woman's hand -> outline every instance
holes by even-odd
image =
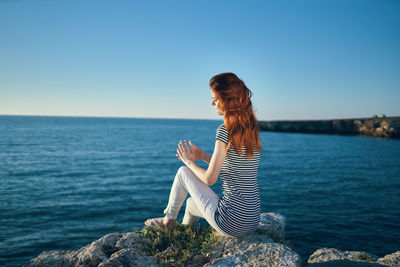
[[[191,147],[191,150],[193,154],[194,158],[197,162],[197,160],[201,160],[203,159],[202,156],[202,152],[204,151],[195,145],[189,140],[189,143]]]
[[[197,146],[195,145],[189,140],[189,143],[191,147],[190,149],[193,154],[193,156],[195,161],[199,160],[203,160],[203,155],[204,151]],[[175,155],[180,158],[178,153]],[[182,144],[182,141],[181,142]]]
[[[182,161],[185,165],[191,164],[189,163],[191,162],[195,162],[197,156],[201,155],[201,151],[198,147],[196,147],[197,149],[198,150],[194,149],[192,143],[192,149],[190,149],[186,141],[185,139],[183,143],[181,140],[178,144],[177,155]]]

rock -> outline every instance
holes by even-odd
[[[400,256],[400,252],[397,252],[379,259],[379,257],[373,254],[365,252],[355,251],[343,251],[333,248],[322,248],[315,251],[309,258],[307,262],[309,264],[306,266],[319,266],[323,267],[334,266],[400,266],[394,264],[399,264]]]
[[[195,256],[194,256],[192,260],[189,262],[187,266],[190,267],[195,267],[202,266],[208,262],[209,262],[209,259],[206,257],[201,255],[197,255]]]
[[[259,121],[258,123],[260,130],[265,131],[295,132],[304,133],[314,133],[333,134],[356,135],[389,138],[400,138],[400,117],[380,117],[382,118],[373,117],[371,118],[347,119],[325,120],[302,120],[272,121]]]
[[[116,244],[116,248],[121,249],[133,249],[137,251],[138,255],[145,255],[145,252],[141,250],[141,245],[142,245],[144,241],[142,237],[137,233],[129,232],[127,233],[126,233],[118,240]]]
[[[204,265],[209,267],[214,266],[301,266],[300,256],[290,248],[284,244],[284,238],[285,218],[279,214],[271,213],[261,213],[260,226],[256,233],[240,238],[230,238],[215,232],[217,239],[217,244],[210,252],[211,262]]]
[[[400,266],[400,251],[398,251],[391,254],[389,254],[377,260],[378,263],[387,265],[392,266]]]
[[[133,249],[122,249],[112,254],[110,258],[103,262],[98,265],[100,267],[110,267],[131,266],[158,266],[157,261],[157,257],[155,256],[148,256],[138,255],[137,250]]]
[[[315,263],[309,264],[305,266],[309,267],[387,267],[387,265],[383,265],[376,263],[366,262],[356,261],[345,259],[341,260],[334,260],[325,262]]]
[[[242,240],[239,245],[235,245],[227,243],[221,257],[212,260],[211,262],[204,265],[208,267],[215,266],[301,266],[300,256],[289,248],[282,244],[276,243],[270,243],[252,242],[248,240]]]
[[[60,250],[55,250],[51,251],[43,251],[40,255],[26,263],[22,266],[31,266],[44,267],[48,266],[61,267],[70,267],[75,266],[74,261],[75,258],[77,253],[76,251],[66,250],[68,251]]]
[[[326,262],[332,260],[339,260],[346,259],[358,261],[368,261],[376,261],[379,257],[375,255],[364,252],[352,251],[343,251],[333,248],[322,248],[317,250],[309,257],[308,262],[309,263]]]
[[[195,256],[187,266],[265,266],[301,266],[300,256],[294,250],[291,242],[284,239],[285,217],[275,213],[262,213],[259,227],[255,233],[239,238],[230,238],[222,235],[215,231],[216,243],[206,257],[199,255]],[[142,248],[147,241],[141,237],[139,233],[130,232],[126,233],[114,233],[108,234],[76,251],[64,250],[44,251],[35,258],[24,264],[24,266],[75,267],[97,266],[101,267],[160,266],[157,261],[157,256],[148,256]],[[381,258],[373,254],[357,251],[343,251],[332,248],[322,248],[315,251],[308,259],[307,266],[325,267],[334,266],[396,266],[400,267],[400,251],[385,256]]]
[[[259,231],[264,231],[276,242],[284,242],[285,238],[284,233],[286,221],[285,217],[281,216],[280,214],[272,213],[262,213],[260,218]]]
[[[145,266],[157,266],[157,258],[154,256],[147,256],[145,252],[141,249],[141,245],[145,242],[138,233],[129,232],[127,233],[114,233],[108,234],[97,240],[83,247],[77,251],[68,251],[58,250],[47,252],[43,252],[37,257],[24,264],[24,266],[47,266],[51,267],[72,266]]]
[[[283,216],[273,213],[262,213],[259,227],[255,233],[247,235],[241,238],[230,238],[222,235],[215,231],[214,232],[217,238],[216,245],[209,251],[208,258],[200,255],[193,257],[188,266],[294,266],[300,266],[300,256],[289,247],[284,239],[285,219]],[[37,257],[24,264],[24,266],[61,266],[79,266],[86,267],[97,266],[101,267],[140,266],[160,266],[157,262],[157,256],[147,256],[142,247],[147,241],[141,237],[139,233],[127,232],[129,233],[114,233],[108,234],[76,251],[70,251],[58,250],[47,252],[43,252]],[[212,262],[208,262],[210,258]]]
[[[118,248],[116,248],[116,244],[121,238],[123,234],[117,233],[111,233],[90,244],[79,249],[76,258],[76,264],[80,266],[96,266],[102,262],[106,260],[114,253],[118,251]]]

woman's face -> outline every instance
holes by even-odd
[[[212,99],[211,106],[212,104],[215,108],[217,114],[219,115],[223,115],[223,113],[219,107],[219,101],[214,92],[211,89],[211,95]]]

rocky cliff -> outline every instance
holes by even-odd
[[[259,227],[255,233],[241,238],[228,238],[215,232],[216,242],[208,252],[207,257],[201,256],[194,256],[186,266],[205,266],[209,267],[226,266],[302,266],[300,257],[294,250],[291,241],[286,241],[284,236],[285,218],[277,213],[262,213]],[[149,241],[138,233],[132,232],[125,233],[111,233],[87,245],[76,251],[62,250],[44,251],[35,258],[24,264],[24,266],[72,266],[126,267],[131,266],[162,266],[158,263],[157,256],[151,256],[146,254],[142,247]],[[308,266],[400,266],[400,251],[394,253],[381,258],[365,252],[341,251],[330,248],[323,248],[314,252],[304,264]]]
[[[263,213],[261,217],[259,227],[255,233],[242,238],[229,238],[221,235],[214,231],[216,238],[216,242],[207,254],[207,258],[194,256],[188,266],[296,266],[300,266],[300,256],[288,246],[290,244],[284,241],[285,218],[278,214],[270,213]],[[147,255],[142,246],[149,242],[138,233],[129,232],[127,233],[111,233],[87,245],[76,251],[64,250],[44,251],[35,258],[24,264],[24,266],[113,266],[117,267],[122,266],[162,266],[158,262],[156,256]]]
[[[358,135],[375,137],[394,138],[400,138],[400,117],[389,117],[377,118],[372,118],[345,119],[329,120],[316,120],[270,121],[260,121],[259,126],[261,131],[273,131],[288,132],[311,133],[333,134],[354,135]]]

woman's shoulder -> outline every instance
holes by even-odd
[[[224,123],[222,123],[218,126],[217,130],[218,132],[218,130],[227,131],[227,130]]]
[[[218,139],[222,141],[227,144],[228,144],[229,140],[229,133],[226,128],[224,124],[225,123],[223,123],[219,125],[216,132],[216,139]]]
[[[229,136],[229,132],[226,127],[224,123],[223,123],[219,125],[217,129],[217,133],[218,133],[222,134],[227,135]]]

